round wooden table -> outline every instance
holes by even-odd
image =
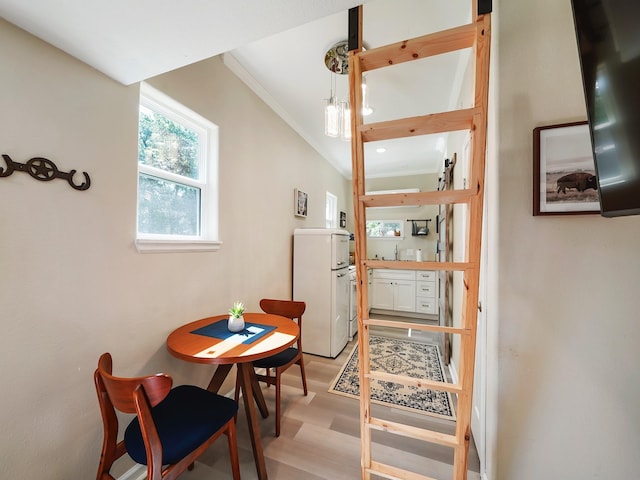
[[[177,358],[190,362],[196,363],[218,365],[207,389],[216,394],[233,366],[237,365],[238,380],[242,391],[257,472],[259,480],[267,480],[267,475],[257,415],[253,399],[257,404],[263,417],[268,417],[268,411],[253,366],[253,361],[279,353],[294,344],[300,333],[298,325],[290,319],[276,315],[261,313],[244,313],[243,317],[247,327],[244,332],[234,335],[226,330],[226,321],[228,315],[209,317],[186,324],[173,331],[167,338],[167,350]]]

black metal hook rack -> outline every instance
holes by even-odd
[[[91,182],[88,172],[82,172],[84,177],[84,182],[79,184],[75,183],[74,178],[76,171],[75,169],[65,172],[59,170],[53,161],[42,157],[36,157],[32,158],[25,163],[13,161],[8,154],[1,154],[7,166],[6,169],[0,166],[0,177],[8,177],[15,171],[26,172],[33,178],[40,181],[49,181],[57,178],[62,179],[67,181],[71,187],[77,190],[86,190],[90,188]]]
[[[428,223],[433,219],[407,219],[406,221],[412,223],[412,236],[427,236],[429,233]]]

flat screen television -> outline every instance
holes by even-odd
[[[640,214],[640,0],[572,0],[573,13],[591,138],[597,176],[601,213],[606,217]]]

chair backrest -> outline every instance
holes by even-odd
[[[112,375],[112,356],[108,353],[103,353],[100,358],[94,374],[94,380],[97,392],[103,422],[104,436],[100,464],[97,478],[101,480],[114,478],[109,473],[114,462],[126,453],[126,448],[124,440],[118,441],[118,418],[116,410],[126,413],[137,415],[143,435],[147,452],[148,478],[154,479],[162,477],[162,446],[159,440],[151,415],[150,408],[156,405],[165,398],[171,389],[172,379],[168,375],[160,374],[146,377],[126,378],[120,378]]]
[[[265,299],[260,299],[260,308],[266,313],[278,315],[289,318],[297,322],[300,329],[300,335],[298,339],[298,349],[301,349],[302,323],[302,316],[306,308],[306,303],[302,301],[283,300],[273,299]]]
[[[165,398],[171,389],[172,385],[172,378],[164,374],[159,374],[142,377],[126,378],[116,377],[112,375],[112,359],[110,353],[105,353],[99,358],[98,367],[95,373],[96,386],[98,390],[101,407],[103,407],[103,395],[100,395],[100,390],[104,390],[108,396],[108,400],[112,407],[125,413],[133,414],[137,414],[134,398],[134,393],[139,386],[142,386],[152,408]]]

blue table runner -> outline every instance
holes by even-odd
[[[258,324],[249,322],[245,322],[245,326],[244,330],[237,332],[230,332],[227,327],[227,318],[223,318],[209,325],[197,329],[189,333],[225,340],[235,335],[246,336],[246,340],[242,341],[243,344],[249,344],[254,342],[261,338],[276,328],[275,326]]]

